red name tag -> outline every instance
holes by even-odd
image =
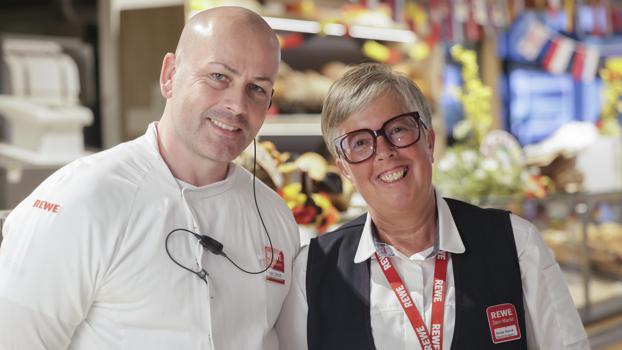
[[[501,343],[516,340],[521,338],[520,328],[518,322],[517,314],[514,305],[507,303],[488,307],[486,311],[493,344]]]
[[[280,284],[285,284],[285,278],[284,253],[281,251],[275,248],[272,251],[269,246],[266,246],[264,260],[265,258],[265,264],[269,264],[272,259],[272,264],[266,272],[266,279],[269,281]]]

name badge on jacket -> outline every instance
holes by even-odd
[[[496,344],[516,340],[521,338],[520,328],[518,323],[518,319],[515,306],[509,303],[505,303],[488,307],[486,311],[493,344]]]
[[[266,272],[266,280],[276,283],[281,284],[285,284],[285,268],[284,253],[278,249],[274,248],[271,250],[269,246],[265,246],[265,263],[268,264],[272,260],[272,263],[270,267]],[[272,258],[272,254],[275,256]]]

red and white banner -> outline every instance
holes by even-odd
[[[589,83],[593,81],[597,73],[600,57],[599,48],[581,45],[578,44],[572,66],[572,74],[575,80]]]
[[[560,74],[565,72],[568,66],[575,49],[575,41],[561,36],[553,37],[551,44],[548,49],[543,60],[543,66],[548,71],[555,74]]]
[[[535,62],[545,49],[541,63],[544,69],[554,74],[562,74],[569,71],[572,75],[573,79],[583,82],[590,82],[594,80],[597,75],[600,61],[600,51],[598,47],[593,45],[589,46],[585,45],[580,42],[556,33],[538,21],[531,21],[524,33],[516,45],[516,52],[525,59],[529,61]]]

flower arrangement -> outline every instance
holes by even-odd
[[[600,70],[600,75],[603,81],[603,106],[600,123],[600,130],[603,135],[615,136],[619,137],[622,133],[622,129],[617,119],[622,112],[622,59],[618,58],[608,59],[605,64],[605,68]]]
[[[340,215],[333,202],[336,202],[335,194],[343,193],[343,184],[340,176],[331,171],[325,159],[317,153],[308,152],[299,156],[295,161],[284,164],[281,169],[289,180],[283,188],[278,191],[292,211],[297,224],[313,228],[318,233],[323,233],[338,222]],[[299,181],[291,181],[294,174],[299,175]],[[337,175],[336,177],[329,175]]]
[[[456,88],[454,92],[463,105],[465,118],[457,124],[454,130],[454,135],[457,139],[476,147],[481,143],[482,139],[490,129],[492,125],[492,91],[490,87],[485,85],[479,78],[479,68],[476,53],[472,50],[466,49],[459,45],[455,45],[450,50],[453,59],[457,62],[462,64],[461,74],[463,81],[464,88]]]
[[[545,197],[551,185],[546,177],[532,175],[526,171],[521,147],[512,135],[502,130],[492,130],[492,90],[482,83],[478,75],[479,70],[475,52],[457,45],[451,48],[452,57],[458,62],[462,63],[463,88],[456,89],[455,93],[463,104],[466,118],[457,124],[453,132],[458,143],[446,149],[445,153],[437,163],[434,172],[434,183],[443,194],[477,203],[487,202],[496,198],[518,196]]]
[[[296,222],[300,225],[313,226],[318,233],[325,233],[330,227],[338,222],[340,216],[338,211],[333,205],[327,193],[305,193],[301,183],[290,183],[283,188],[279,193],[292,211]]]
[[[485,154],[479,150],[463,146],[456,146],[448,149],[443,157],[438,163],[434,173],[434,182],[441,192],[452,197],[478,203],[493,201],[498,198],[522,196],[537,198],[542,198],[547,195],[551,187],[550,179],[544,176],[532,175],[525,170],[522,161],[516,158],[508,156],[507,150],[500,147],[493,148],[490,153]]]
[[[274,144],[268,141],[264,141],[257,144],[257,177],[274,190],[283,198],[292,212],[297,223],[317,233],[323,233],[336,224],[340,217],[340,210],[346,210],[352,190],[351,185],[343,180],[334,167],[329,166],[324,158],[316,153],[310,152],[302,154],[294,161],[289,161],[290,153],[279,152]],[[251,145],[236,161],[251,172],[253,168],[253,151]]]

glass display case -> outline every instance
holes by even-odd
[[[483,206],[508,209],[535,224],[563,270],[571,293],[583,321],[587,324],[622,312],[622,191],[594,194],[584,193],[556,195],[543,199],[524,199],[520,201],[510,200],[491,202]]]

